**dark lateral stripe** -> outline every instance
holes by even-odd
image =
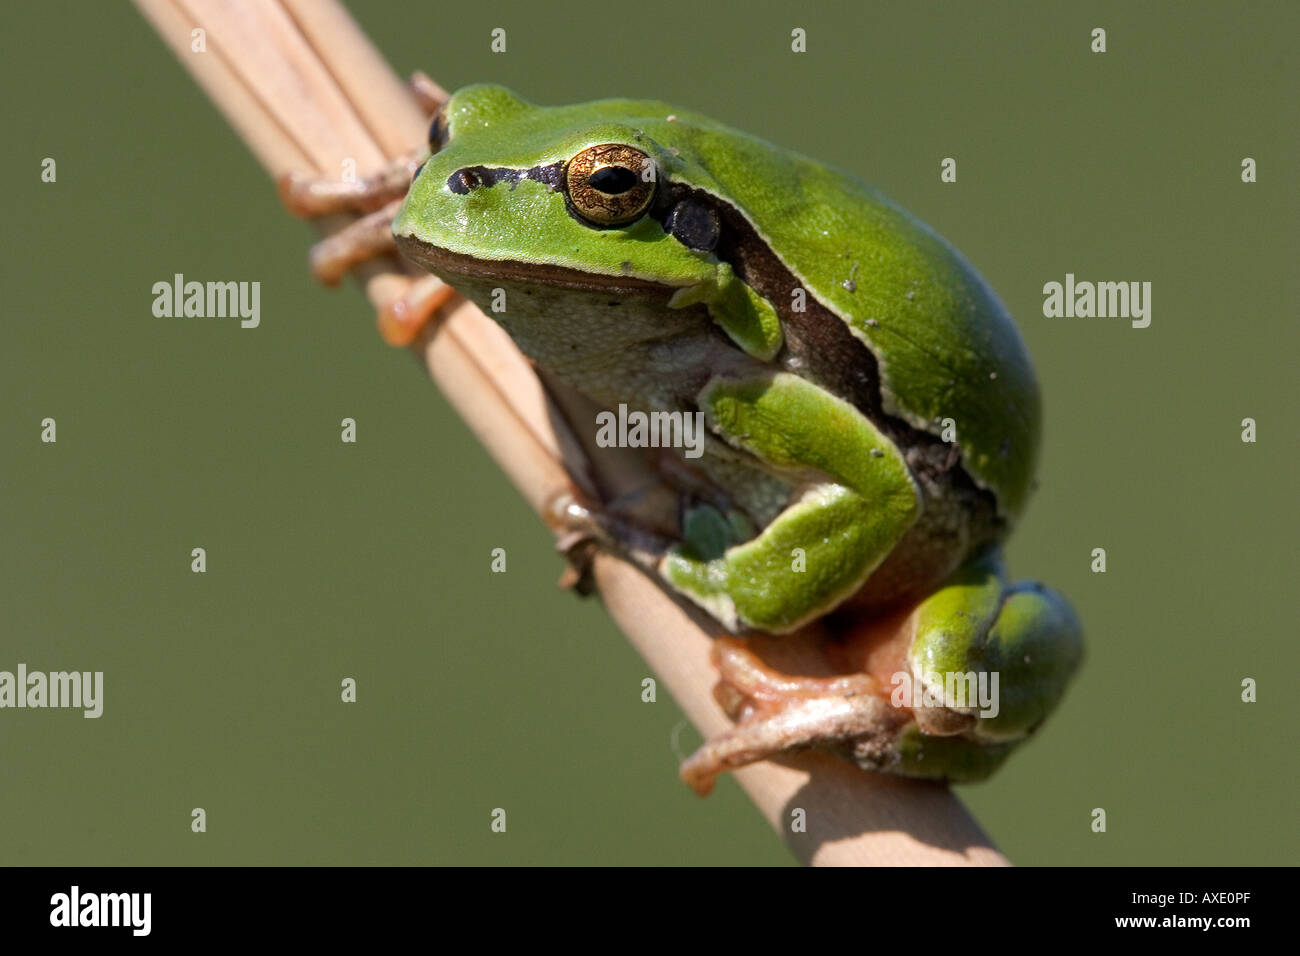
[[[463,195],[475,188],[491,187],[500,183],[508,183],[512,189],[520,182],[527,179],[542,183],[553,191],[560,191],[562,184],[563,162],[554,163],[525,169],[501,167],[492,167],[480,165],[460,168],[450,175],[447,182],[448,188],[454,193]]]

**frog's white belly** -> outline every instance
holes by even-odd
[[[736,374],[762,367],[728,341],[702,306],[668,309],[666,292],[660,299],[609,292],[584,294],[567,289],[493,279],[456,279],[457,288],[482,306],[538,365],[601,405],[614,409],[624,403],[630,411],[695,413],[701,388],[716,374]],[[762,526],[788,505],[795,483],[776,475],[750,455],[709,434],[705,436],[703,458],[690,461],[720,488],[730,489],[734,501]],[[504,312],[490,312],[493,289],[506,289]]]
[[[645,411],[686,409],[729,350],[703,308],[668,309],[665,301],[608,292],[577,293],[573,290],[494,279],[456,279],[457,288],[476,301],[506,330],[522,351],[547,370],[591,398],[612,408],[620,403]],[[493,289],[505,289],[505,311],[490,311]]]

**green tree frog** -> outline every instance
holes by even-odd
[[[988,285],[946,241],[872,188],[844,174],[698,115],[657,102],[612,100],[556,108],[535,107],[499,86],[478,85],[453,94],[432,126],[430,149],[391,225],[399,250],[482,306],[542,369],[603,407],[703,414],[708,430],[701,457],[688,463],[679,528],[654,561],[663,583],[735,633],[788,634],[827,614],[869,623],[889,619],[907,635],[892,674],[782,684],[732,641],[722,643],[723,676],[748,702],[747,720],[693,757],[684,773],[702,791],[718,771],[797,745],[837,745],[868,768],[957,782],[983,778],[1052,711],[1082,656],[1081,627],[1065,599],[1040,585],[1008,582],[997,549],[1027,503],[1039,441],[1040,405],[1035,375],[1017,328]],[[994,677],[995,702],[960,694],[964,676]]]

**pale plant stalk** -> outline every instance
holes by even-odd
[[[135,0],[137,6],[273,178],[292,172],[337,176],[345,159],[355,160],[358,177],[372,173],[423,143],[427,122],[413,98],[343,7],[333,0]],[[734,777],[800,860],[818,865],[1002,865],[1006,863],[957,799],[944,787],[867,773],[824,753],[804,753],[743,768]],[[582,487],[593,468],[606,478],[619,466],[583,456],[572,434],[565,434],[530,364],[496,325],[464,299],[445,307],[437,327],[411,347],[448,399],[539,516],[574,480]],[[593,561],[593,579],[608,611],[703,736],[713,736],[731,724],[711,695],[715,676],[709,657],[712,635],[639,570],[615,556],[599,553]],[[394,299],[411,283],[412,267],[395,259],[367,263],[355,272],[376,308]],[[192,30],[205,30],[206,53],[192,52]],[[811,644],[804,652],[810,674],[818,671]],[[800,809],[806,819],[806,831],[791,832]],[[347,220],[330,216],[321,227],[331,231]],[[268,185],[264,201],[275,201],[275,191]],[[665,740],[665,773],[671,764]]]

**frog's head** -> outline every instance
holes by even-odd
[[[717,240],[717,219],[676,210],[667,181],[669,171],[684,166],[683,150],[672,144],[690,136],[690,128],[661,103],[614,100],[551,109],[533,106],[502,87],[482,85],[464,88],[451,97],[430,129],[432,155],[417,175],[392,229],[401,249],[410,258],[455,284],[458,275],[523,280],[581,289],[634,288],[648,283],[670,287],[696,284],[712,269],[709,254]]]

